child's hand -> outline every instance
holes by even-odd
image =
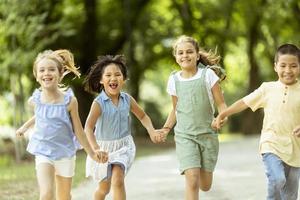
[[[225,118],[220,115],[218,115],[217,118],[216,118],[213,120],[211,125],[214,130],[220,130],[223,125],[224,127],[225,122],[226,123],[228,119],[226,116]]]
[[[300,137],[300,125],[298,126],[295,128],[294,127],[293,134],[294,135],[297,137]]]
[[[150,133],[149,134],[151,139],[153,143],[158,143],[165,142],[165,138],[166,138],[164,134],[159,130],[156,130]]]
[[[92,158],[96,161],[102,163],[104,163],[108,161],[108,153],[103,151],[97,150],[93,153]]]
[[[218,130],[216,122],[216,118],[214,118],[211,124],[212,129],[214,130]]]
[[[25,132],[29,129],[22,127],[20,127],[20,128],[16,130],[16,135],[17,137],[21,137],[24,136]]]

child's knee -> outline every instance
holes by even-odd
[[[119,187],[117,188],[122,187],[124,186],[124,178],[122,177],[113,177],[112,182],[112,186],[115,187]]]
[[[100,187],[98,186],[95,193],[96,193],[96,197],[97,196],[101,195],[99,196],[104,197],[110,192],[110,188],[108,187]]]
[[[206,192],[210,190],[211,188],[211,184],[200,184],[200,187],[199,187],[202,191]]]
[[[186,183],[188,188],[189,186],[189,188],[194,190],[198,190],[200,186],[200,183],[199,176],[193,175],[188,175],[190,176],[186,177]]]

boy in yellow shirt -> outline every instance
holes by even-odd
[[[258,89],[241,99],[237,101],[217,116],[216,121],[216,127],[220,129],[222,120],[231,115],[243,111],[249,107],[253,112],[259,108],[264,108],[264,117],[259,149],[265,166],[266,175],[268,180],[268,191],[267,200],[297,200],[300,170],[300,84],[298,80],[300,72],[300,50],[297,46],[290,44],[284,44],[278,48],[275,57],[274,69],[278,76],[278,81],[268,82],[264,82]]]

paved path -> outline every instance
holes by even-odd
[[[212,188],[208,193],[200,192],[200,200],[264,200],[266,193],[266,180],[264,174],[263,164],[258,153],[258,138],[252,137],[250,138],[238,139],[234,141],[221,143],[220,148],[220,153],[218,162],[214,176],[214,180]],[[126,182],[127,200],[184,200],[184,176],[179,175],[177,167],[178,166],[174,149],[163,153],[138,159],[134,162],[132,167],[125,180]],[[77,188],[73,189],[73,200],[92,200],[93,192],[96,186],[92,181],[87,181]],[[109,197],[106,199],[110,200],[113,198]]]

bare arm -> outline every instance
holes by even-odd
[[[211,90],[212,90],[213,97],[218,110],[218,113],[220,113],[227,108],[227,106],[224,99],[222,92],[222,91],[219,84],[218,85],[218,81],[212,88]]]
[[[16,135],[19,136],[23,136],[28,129],[29,129],[34,125],[35,121],[35,116],[32,117],[28,120],[18,129],[17,128]]]
[[[224,99],[222,91],[218,82],[216,82],[214,86],[211,89],[214,100],[216,107],[217,107],[218,113],[220,113],[227,108],[227,106]],[[216,130],[218,129],[216,125],[216,120],[214,119],[211,124],[211,127]],[[222,126],[226,123],[227,119],[228,118],[225,118],[220,121],[220,126]]]
[[[99,147],[96,141],[95,135],[94,134],[94,130],[97,120],[101,115],[101,108],[99,104],[94,101],[92,104],[90,111],[85,124],[85,128],[84,129],[87,135],[87,138],[89,142],[94,150],[99,149]]]
[[[156,131],[155,130],[153,126],[152,122],[150,118],[144,111],[137,103],[134,98],[131,97],[131,102],[130,100],[131,107],[131,111],[139,120],[146,129],[151,139],[154,143],[161,142],[161,138],[160,134]]]
[[[30,119],[25,122],[21,127],[16,130],[16,136],[23,136],[27,130],[31,128],[34,125],[35,121],[35,115],[33,115]],[[27,103],[28,103],[29,107],[33,114],[34,105],[35,106],[33,102],[32,98],[30,98]]]
[[[176,116],[175,111],[176,113],[176,108],[177,102],[178,100],[176,96],[171,96],[172,98],[172,102],[173,106],[163,127],[163,130],[165,134],[168,134],[170,131],[174,126],[176,122]]]
[[[216,120],[217,128],[220,129],[221,127],[221,120],[223,120],[223,119],[232,115],[240,112],[248,108],[248,106],[244,103],[245,102],[241,99],[237,101],[230,106],[219,114]]]
[[[78,103],[76,98],[74,96],[70,102],[69,109],[72,121],[74,132],[81,145],[83,146],[85,150],[89,155],[92,158],[97,161],[104,162],[108,161],[107,160],[107,154],[106,154],[103,152],[98,152],[98,156],[96,153],[91,147],[84,132],[79,116],[78,109]]]

